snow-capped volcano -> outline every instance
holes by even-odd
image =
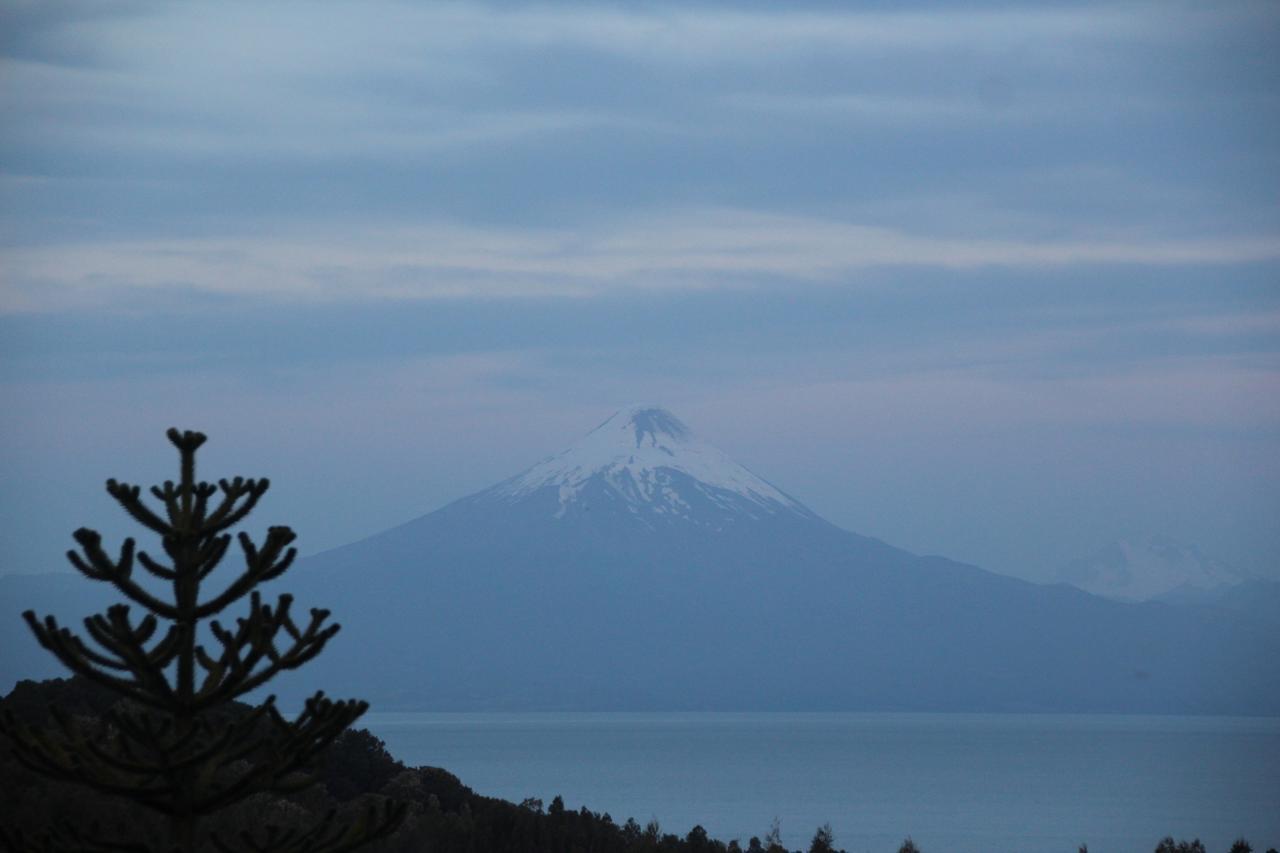
[[[561,519],[577,510],[605,507],[622,510],[645,521],[664,517],[717,526],[738,513],[752,518],[788,512],[812,518],[812,513],[801,504],[698,437],[679,419],[660,406],[636,405],[617,412],[568,449],[550,457],[485,493],[484,498],[518,502],[554,493],[554,516]]]
[[[418,710],[870,710],[1268,714],[1280,711],[1280,635],[1257,607],[1125,604],[1062,585],[1036,585],[937,557],[920,557],[829,523],[697,437],[669,412],[649,405],[621,410],[568,449],[507,480],[360,541],[306,558],[278,584],[308,606],[333,606],[343,635],[278,694],[298,703],[320,686],[338,684],[385,707]],[[27,637],[18,610],[30,607],[71,620],[100,607],[76,602],[54,574],[26,584],[0,576],[0,603],[13,603],[0,628],[0,680],[55,674],[55,662]],[[111,588],[81,583],[74,588],[110,601]]]

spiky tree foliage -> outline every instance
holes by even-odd
[[[159,537],[163,556],[136,549],[134,539],[126,539],[117,556],[107,553],[97,532],[82,528],[73,534],[80,550],[67,552],[71,563],[89,579],[110,583],[144,614],[135,619],[130,604],[117,604],[83,621],[89,643],[51,616],[23,615],[40,643],[73,672],[108,687],[126,699],[100,721],[74,720],[53,709],[54,725],[34,728],[7,716],[2,724],[20,762],[40,774],[127,798],[167,817],[170,829],[169,850],[189,853],[204,848],[326,853],[349,850],[392,831],[403,817],[404,809],[388,802],[344,824],[332,816],[309,830],[272,827],[226,839],[199,831],[200,820],[258,793],[292,793],[313,784],[318,754],[368,708],[367,702],[312,696],[296,719],[282,717],[272,697],[246,712],[233,711],[233,700],[317,656],[340,627],[327,623],[328,610],[312,609],[306,619],[296,620],[290,595],[280,595],[274,604],[264,602],[256,587],[285,573],[296,555],[289,527],[271,527],[260,545],[243,532],[238,534],[244,569],[216,594],[202,596],[204,584],[229,551],[232,528],[247,517],[270,486],[268,480],[236,478],[212,483],[196,481],[195,453],[207,438],[202,433],[172,429],[166,434],[181,456],[181,480],[150,488],[161,509],[148,507],[138,486],[108,480],[107,492],[136,521]],[[151,849],[145,841],[112,846],[69,824],[38,838],[6,835],[5,846],[26,850]],[[215,617],[248,595],[248,611],[229,625]],[[146,583],[167,591],[155,594],[134,574],[137,567],[159,580]]]

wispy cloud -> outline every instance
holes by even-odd
[[[326,64],[354,37],[382,49],[365,57],[343,57],[369,65],[401,68],[407,55],[429,64],[443,54],[465,53],[487,45],[575,45],[607,52],[706,61],[762,62],[780,53],[818,48],[887,50],[1024,46],[1030,41],[1145,39],[1164,38],[1184,25],[1223,17],[1155,3],[1105,3],[1066,8],[966,8],[892,11],[845,9],[750,9],[679,4],[645,6],[553,4],[380,3],[376,4],[282,2],[266,10],[254,3],[135,4],[128,14],[101,14],[101,3],[19,4],[5,17],[8,29],[44,46],[43,52],[10,42],[3,50],[12,55],[40,55],[46,62],[83,54],[60,50],[88,31],[99,36],[97,61],[72,64],[148,63],[183,50],[200,33],[206,34],[205,51],[215,56],[235,48],[220,36],[238,33],[244,52],[263,45],[276,49],[253,53],[266,70],[302,63]],[[299,27],[299,12],[309,23]]]
[[[4,312],[35,311],[106,303],[129,292],[179,289],[229,295],[316,300],[439,299],[509,297],[587,297],[628,289],[680,289],[782,286],[795,279],[857,287],[856,271],[872,268],[921,267],[968,269],[987,267],[1040,268],[1073,265],[1216,265],[1280,260],[1280,236],[1191,240],[967,240],[809,217],[772,215],[713,208],[581,230],[488,228],[436,225],[253,237],[68,244],[0,250]]]
[[[719,100],[756,109],[817,110],[833,118],[902,118],[1043,117],[1074,101],[1073,113],[1103,101],[1139,108],[1151,94],[1098,87],[1137,44],[1177,42],[1242,15],[1129,3],[1060,8],[907,11],[650,8],[444,4],[192,4],[153,7],[117,17],[87,14],[88,6],[71,4],[28,21],[13,15],[12,28],[42,50],[10,46],[0,72],[0,104],[24,121],[9,133],[54,141],[125,145],[197,155],[218,149],[274,157],[307,151],[393,153],[411,144],[455,147],[537,131],[570,131],[594,124],[642,125],[667,104],[688,100],[703,107],[677,113],[687,126],[723,130],[712,106]],[[620,83],[610,92],[570,85],[546,70],[547,60]],[[545,77],[535,110],[508,95],[514,81]],[[659,103],[644,95],[646,83],[669,88]]]
[[[780,421],[803,424],[817,446],[830,446],[853,435],[871,443],[903,433],[940,438],[1024,431],[1099,429],[1138,435],[1172,431],[1202,431],[1236,434],[1280,429],[1280,368],[1245,359],[1225,358],[1147,361],[1097,375],[1050,379],[997,374],[970,366],[927,369],[887,376],[855,376],[800,383],[778,376],[756,386],[727,389],[705,407],[727,421],[747,412],[772,413]]]
[[[1266,179],[1222,174],[1263,155],[1257,135],[1221,133],[1274,119],[1277,104],[1257,65],[1205,62],[1246,39],[1276,22],[1274,7],[1244,3],[1215,8],[1138,3],[877,9],[658,5],[195,2],[129,5],[116,14],[90,3],[11,4],[0,37],[0,151],[8,173],[65,180],[50,194],[13,180],[0,183],[0,220],[14,241],[92,229],[147,238],[157,222],[200,222],[226,234],[248,219],[303,223],[320,216],[355,223],[438,218],[504,222],[517,215],[549,224],[641,206],[698,203],[827,215],[949,194],[970,195],[1059,229],[1082,218],[1059,202],[1061,190],[1022,180],[1025,175],[1108,169],[1128,179],[1072,187],[1094,222],[1160,218],[1209,219],[1215,234],[1246,221],[1277,222]],[[1176,208],[1135,204],[1127,188],[1135,181],[1191,197]],[[936,214],[922,201],[907,215],[908,233],[928,232]],[[1218,204],[1220,187],[1234,200]]]

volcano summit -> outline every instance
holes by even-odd
[[[677,520],[720,528],[743,516],[753,519],[761,514],[777,515],[779,511],[812,516],[808,510],[709,444],[700,441],[671,412],[651,406],[634,406],[616,413],[573,447],[492,488],[493,496],[515,502],[534,499],[545,489],[554,489],[559,505],[556,517],[588,511],[590,506],[607,506],[633,515],[642,523],[653,527],[655,521]]]
[[[666,410],[651,406],[635,406],[619,411],[571,447],[474,498],[517,504],[527,501],[549,503],[553,492],[557,505],[554,518],[604,512],[624,513],[651,530],[660,524],[685,523],[717,530],[766,515],[792,514],[807,518],[817,517],[792,498],[738,464],[716,448],[699,440],[680,420]]]

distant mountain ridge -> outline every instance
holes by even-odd
[[[1226,589],[1252,579],[1249,575],[1221,561],[1207,556],[1196,546],[1179,543],[1163,537],[1116,541],[1086,556],[1072,561],[1059,569],[1056,579],[1097,595],[1124,601],[1147,601],[1151,600],[1192,601],[1205,599],[1205,594]]]
[[[937,557],[921,557],[834,526],[705,442],[666,410],[642,405],[622,410],[567,449],[488,489],[367,539],[304,559],[275,586],[295,594],[299,606],[331,607],[344,631],[304,672],[275,687],[287,701],[318,687],[371,699],[382,709],[501,710],[855,710],[1206,713],[1280,714],[1280,636],[1275,622],[1241,610],[1111,602],[1066,585],[1036,585]],[[33,603],[66,618],[85,614],[50,592]],[[29,656],[0,670],[5,679],[32,664]],[[39,599],[41,583],[27,580],[20,596]]]

